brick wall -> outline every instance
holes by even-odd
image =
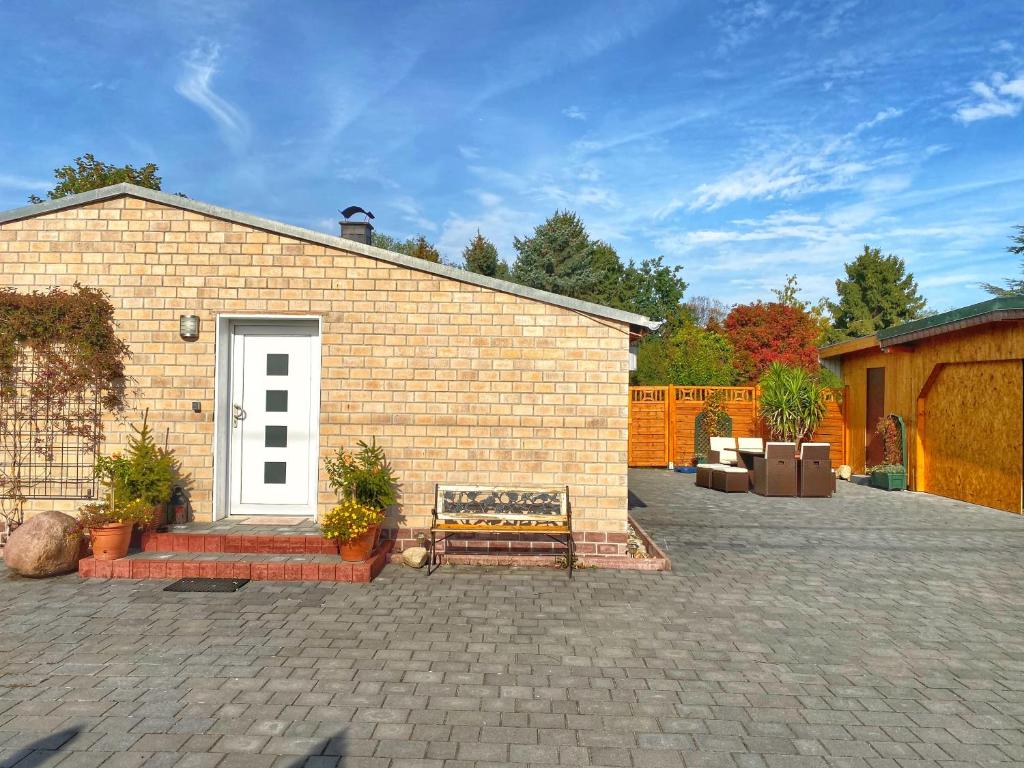
[[[198,519],[209,519],[212,513],[215,316],[222,313],[318,315],[322,318],[321,456],[374,436],[387,449],[403,485],[401,516],[388,521],[393,535],[405,544],[427,525],[435,482],[495,484],[550,483],[570,486],[580,542],[620,551],[626,522],[628,326],[587,317],[572,311],[137,198],[123,197],[0,225],[0,284],[23,291],[82,283],[104,289],[115,306],[119,332],[131,347],[132,406],[150,409],[150,422],[162,439],[165,433],[194,481],[193,504]],[[177,336],[180,314],[200,315],[202,338],[189,344]],[[31,501],[29,511],[76,509],[75,502]],[[108,426],[108,452],[123,442],[126,425],[114,422]],[[319,502],[323,509],[335,501],[321,474]],[[202,413],[191,412],[191,401],[201,401]]]

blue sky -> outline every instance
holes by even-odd
[[[314,229],[337,232],[337,209],[355,203],[375,211],[379,230],[400,236],[423,233],[454,260],[478,227],[511,262],[513,236],[526,234],[557,208],[573,209],[626,259],[661,255],[682,266],[692,295],[709,295],[731,303],[764,297],[794,272],[809,298],[830,294],[843,265],[867,243],[904,257],[933,309],[942,310],[985,298],[976,283],[1018,273],[1017,259],[1004,252],[1014,224],[1024,224],[1024,6],[1022,2],[722,1],[540,2],[223,2],[196,0],[154,2],[28,3],[0,0],[0,64],[7,76],[0,90],[0,208],[16,207],[49,187],[52,169],[87,151],[110,163],[159,164],[166,190]]]

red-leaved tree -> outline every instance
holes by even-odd
[[[726,333],[734,348],[734,364],[742,383],[756,383],[765,369],[775,361],[787,366],[801,367],[813,374],[819,368],[816,341],[820,329],[812,317],[800,308],[773,302],[769,303],[759,301],[752,304],[734,306],[725,321]]]

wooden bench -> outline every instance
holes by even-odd
[[[430,559],[427,570],[430,574],[439,563],[437,544],[455,535],[467,533],[522,533],[543,535],[564,545],[569,578],[572,578],[575,554],[572,530],[568,487],[516,487],[512,488],[462,485],[437,485],[431,525]]]

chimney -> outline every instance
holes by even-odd
[[[351,206],[340,212],[345,217],[340,221],[341,237],[345,239],[350,239],[368,245],[372,245],[372,235],[374,228],[370,221],[373,217],[372,213],[356,206]],[[366,218],[362,221],[354,221],[349,218],[358,213],[365,214]]]

